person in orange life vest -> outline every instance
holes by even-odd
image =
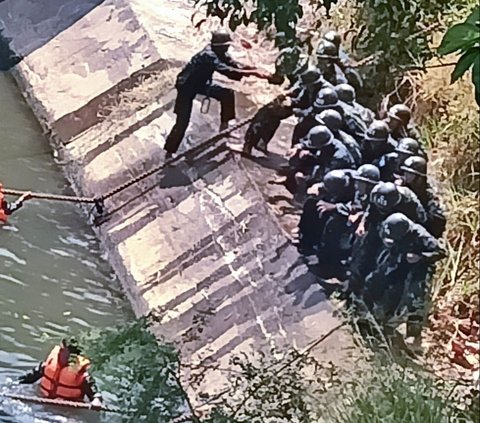
[[[76,340],[72,339],[68,341],[64,339],[60,344],[54,347],[45,361],[40,363],[37,368],[19,378],[19,383],[24,384],[31,384],[40,380],[40,389],[42,396],[54,399],[60,399],[78,401],[83,401],[85,396],[90,400],[92,408],[102,407],[102,396],[97,390],[95,383],[88,373],[88,369],[90,362],[88,359],[81,355],[81,351],[78,346]]]
[[[6,223],[8,219],[8,216],[23,206],[23,202],[27,200],[31,199],[31,194],[32,193],[28,192],[19,197],[16,201],[12,203],[8,203],[5,198],[3,191],[3,186],[0,182],[0,222]]]

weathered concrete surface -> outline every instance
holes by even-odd
[[[291,244],[284,229],[292,219],[277,219],[290,205],[285,191],[272,191],[267,182],[272,178],[286,148],[286,137],[278,140],[271,159],[247,160],[236,156],[218,142],[107,200],[107,217],[96,229],[135,309],[139,315],[155,308],[164,316],[156,331],[181,345],[184,360],[196,364],[227,363],[232,353],[253,346],[288,343],[303,348],[339,323],[322,290]],[[194,53],[198,45],[190,46],[186,41],[190,32],[190,11],[183,3],[146,0],[104,2],[50,41],[27,56],[15,70],[15,76],[42,124],[48,130],[65,166],[65,171],[78,193],[91,196],[103,193],[163,161],[164,136],[173,123],[172,105],[175,94],[172,90],[172,78],[182,61]],[[218,106],[213,106],[209,115],[201,115],[197,100],[184,149],[211,135],[217,130]],[[347,359],[352,343],[347,333],[338,331],[315,351],[318,357],[338,362]],[[213,370],[207,376],[205,387],[210,392],[220,389],[223,378]],[[240,118],[252,112],[257,106],[240,95],[237,102]],[[249,81],[245,91],[260,93],[267,91],[267,86]],[[189,386],[191,394],[199,393],[195,386]]]

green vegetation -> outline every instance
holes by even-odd
[[[451,384],[436,382],[425,375],[394,363],[390,355],[381,354],[357,357],[356,364],[347,371],[336,368],[333,364],[317,362],[307,351],[303,353],[290,349],[242,354],[232,358],[228,387],[222,396],[212,401],[213,411],[210,416],[198,420],[203,423],[303,423],[312,422],[327,423],[336,422],[341,423],[402,422],[407,423],[476,422],[478,410],[465,403],[465,397],[460,401],[449,399],[455,387]],[[172,346],[158,343],[149,330],[148,318],[143,319],[100,331],[96,330],[81,335],[81,344],[93,362],[93,372],[104,392],[117,398],[117,406],[133,412],[122,417],[122,421],[135,423],[139,422],[166,423],[186,412],[186,395],[176,379],[169,374],[178,370],[176,353]]]
[[[186,402],[184,393],[178,383],[175,376],[178,368],[178,358],[175,348],[171,345],[158,342],[154,335],[149,331],[150,323],[149,319],[143,318],[132,322],[105,329],[97,329],[84,333],[80,336],[79,341],[84,353],[90,358],[93,364],[91,373],[102,391],[114,399],[116,406],[123,410],[131,410],[128,415],[123,416],[122,421],[140,423],[140,422],[151,423],[168,422],[173,418],[182,415],[186,410]]]
[[[453,83],[463,76],[468,69],[472,68],[472,81],[475,87],[476,101],[480,106],[480,6],[477,6],[463,23],[457,24],[448,29],[444,36],[441,44],[438,49],[438,53],[442,56],[456,52],[460,52],[460,57],[452,74],[451,82]]]
[[[431,344],[436,361],[449,359],[448,341],[454,336],[455,322],[469,311],[478,309],[479,247],[478,193],[480,169],[478,161],[480,128],[470,82],[460,77],[471,68],[478,101],[479,73],[478,40],[469,29],[455,25],[446,33],[439,54],[460,51],[461,55],[451,78],[451,68],[438,67],[424,72],[406,72],[407,68],[442,64],[434,60],[436,36],[459,19],[458,9],[463,20],[472,10],[472,2],[420,1],[356,0],[349,15],[358,30],[350,40],[360,57],[376,56],[375,64],[368,69],[367,77],[376,82],[375,89],[378,95],[387,94],[401,77],[408,89],[396,91],[395,95],[408,98],[415,111],[415,118],[429,152],[429,171],[442,197],[448,212],[448,224],[445,239],[450,256],[439,265],[431,293],[433,298]],[[200,420],[205,423],[230,423],[337,422],[341,423],[400,422],[410,423],[439,422],[479,422],[478,393],[455,395],[455,386],[395,362],[390,355],[365,356],[365,365],[356,367],[345,373],[327,363],[318,363],[311,356],[294,351],[273,351],[233,357],[229,389],[213,403],[214,411],[210,416]],[[119,407],[134,411],[123,420],[134,422],[167,422],[187,411],[187,399],[177,379],[178,359],[173,346],[158,343],[150,332],[148,320],[142,319],[129,325],[86,334],[82,341],[94,364],[93,372],[99,380],[101,389],[115,396]],[[281,1],[257,0],[246,2],[239,0],[196,0],[212,16],[216,16],[228,22],[231,28],[252,23],[273,36],[278,48],[308,49],[314,38],[297,35],[297,25],[304,16],[304,11],[297,0]],[[313,10],[328,9],[334,1],[313,1]],[[318,16],[313,26],[318,29],[324,16]],[[449,9],[457,12],[439,20]],[[457,83],[448,85],[452,78]]]

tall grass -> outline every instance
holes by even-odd
[[[474,98],[474,93],[469,72],[464,79],[450,86],[451,67],[434,68],[423,74],[409,75],[416,89],[412,97],[412,102],[416,112],[415,119],[419,126],[429,153],[429,176],[439,194],[447,212],[447,225],[444,241],[449,256],[439,264],[431,288],[430,332],[426,336],[430,356],[435,358],[436,365],[443,362],[443,369],[450,374],[459,372],[468,379],[472,378],[465,371],[457,366],[451,366],[450,360],[453,356],[451,343],[458,335],[458,327],[461,319],[469,318],[478,321],[478,311],[479,301],[478,284],[480,279],[479,258],[480,249],[478,196],[480,183],[479,140],[480,133],[479,110]],[[470,341],[478,342],[478,336]],[[455,57],[446,59],[453,62]]]

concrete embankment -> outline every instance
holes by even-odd
[[[301,348],[314,341],[339,323],[322,290],[290,242],[285,229],[289,223],[278,217],[288,206],[288,196],[278,188],[273,192],[268,183],[288,143],[284,139],[276,143],[271,159],[252,161],[233,155],[220,140],[192,156],[183,159],[107,200],[105,217],[95,229],[104,246],[112,266],[119,277],[137,315],[156,309],[163,316],[156,332],[179,344],[184,360],[194,364],[227,363],[232,352],[249,349],[252,345],[289,343]],[[94,196],[104,193],[163,161],[164,136],[173,123],[174,77],[183,63],[207,41],[207,31],[195,32],[190,19],[193,11],[182,1],[123,0],[59,2],[51,0],[39,11],[38,3],[27,0],[6,0],[0,4],[0,17],[14,49],[25,58],[12,71],[22,91],[48,135],[68,178],[79,195]],[[209,115],[202,115],[197,100],[185,145],[194,145],[218,131],[218,108],[213,104]],[[338,331],[315,351],[319,358],[332,361],[345,360],[353,343],[347,333]],[[231,84],[239,92],[237,107],[240,119],[251,114],[258,105],[247,99],[251,93],[267,92],[268,86],[250,81],[246,85]],[[202,388],[211,392],[221,388],[222,376],[211,371]],[[60,31],[56,31],[60,19],[63,23]],[[288,122],[283,129],[288,132]]]

